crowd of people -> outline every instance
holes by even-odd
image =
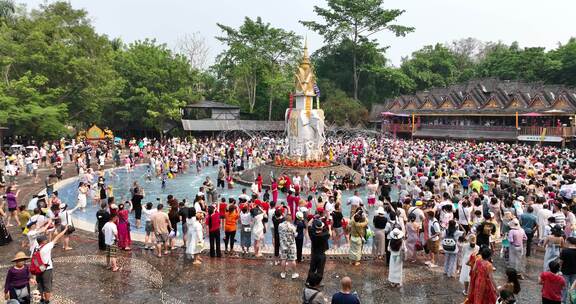
[[[63,250],[70,250],[67,238],[73,231],[72,213],[85,209],[89,201],[100,208],[96,215],[100,249],[105,251],[110,271],[121,271],[116,259],[119,250],[131,251],[130,217],[134,216],[136,227],[145,226],[145,247],[161,258],[171,254],[181,246],[193,265],[200,267],[206,240],[211,259],[231,255],[252,255],[261,257],[267,234],[272,241],[274,265],[279,265],[279,277],[296,279],[300,276],[294,265],[303,263],[302,254],[304,246],[310,246],[310,260],[303,297],[304,303],[322,303],[326,300],[320,292],[327,252],[331,247],[346,250],[351,265],[360,266],[366,258],[383,261],[391,288],[403,287],[403,264],[412,263],[435,269],[442,263],[444,276],[461,282],[465,303],[515,303],[526,273],[527,258],[540,248],[544,251],[541,273],[538,278],[542,288],[542,303],[571,303],[575,302],[576,260],[576,160],[574,151],[555,147],[490,142],[482,143],[429,140],[407,140],[360,136],[352,138],[336,137],[328,139],[325,149],[327,160],[346,164],[362,176],[359,186],[348,176],[338,176],[330,171],[322,181],[313,181],[308,173],[302,176],[282,175],[265,182],[260,175],[238,196],[225,199],[218,195],[234,185],[234,173],[280,158],[286,149],[283,140],[271,138],[200,139],[159,141],[144,139],[126,143],[128,153],[123,156],[119,147],[105,145],[92,149],[83,144],[62,155],[62,149],[47,147],[46,158],[54,156],[45,194],[36,197],[26,206],[17,203],[18,191],[15,177],[21,167],[14,155],[7,155],[3,174],[6,212],[0,207],[0,244],[9,242],[10,235],[5,226],[19,225],[26,236],[23,243],[31,254],[17,253],[13,273],[20,273],[39,259],[46,265],[55,240],[62,238]],[[102,170],[106,159],[130,172],[137,163],[147,167],[146,180],[157,180],[162,184],[187,172],[203,175],[203,168],[214,166],[219,170],[215,183],[207,176],[191,201],[168,194],[163,202],[147,202],[144,187],[135,182],[126,201],[116,201],[112,184],[107,184]],[[80,179],[77,202],[62,202],[50,178],[60,179],[65,156],[75,164]],[[359,303],[358,297],[351,292],[351,280],[342,278],[342,293],[332,296],[332,303]],[[5,289],[8,298],[18,297],[16,292],[33,281],[16,276],[7,281]],[[51,276],[44,271],[35,277],[44,302],[48,304],[51,284],[39,283],[51,281]],[[493,276],[496,258],[506,263],[505,281],[497,283]],[[31,257],[31,263],[28,267],[22,262]],[[41,167],[43,154],[39,153],[37,158]],[[176,238],[182,234],[182,245]],[[89,160],[97,158],[96,166]]]

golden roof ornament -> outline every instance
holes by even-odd
[[[314,89],[314,85],[316,81],[314,73],[312,69],[311,62],[309,57],[308,52],[307,40],[305,40],[304,50],[303,54],[303,58],[301,62],[295,75],[296,88],[296,92],[307,96],[316,96]]]

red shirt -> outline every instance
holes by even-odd
[[[547,271],[540,274],[540,279],[542,283],[542,297],[554,301],[562,301],[562,291],[566,284],[565,280],[562,275],[557,275]]]
[[[225,214],[227,207],[227,203],[223,202],[220,202],[219,205],[219,211],[222,216]]]
[[[240,210],[244,209],[245,206],[247,208],[250,209],[249,207],[250,207],[248,202],[243,202],[245,203],[240,203],[239,206]]]
[[[267,213],[268,213],[270,207],[269,203],[268,203],[264,201],[257,200],[257,204]]]
[[[215,232],[219,230],[221,221],[220,218],[220,214],[219,212],[215,212],[211,215],[207,216],[205,222],[209,230],[209,232]]]

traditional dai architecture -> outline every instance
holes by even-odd
[[[490,78],[472,81],[443,88],[436,88],[411,95],[405,95],[387,100],[384,104],[372,106],[370,117],[371,121],[384,132],[394,136],[409,136],[417,138],[432,138],[478,140],[492,140],[549,143],[561,145],[574,145],[574,137],[576,133],[576,90],[558,85],[545,85],[538,83],[528,83],[516,81],[504,81]]]

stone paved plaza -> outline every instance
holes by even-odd
[[[119,256],[123,269],[117,274],[106,270],[104,255],[98,251],[95,235],[79,231],[70,239],[74,250],[65,252],[59,247],[53,250],[55,265],[55,303],[265,303],[302,303],[300,298],[308,265],[307,260],[296,267],[301,276],[298,280],[280,279],[280,266],[274,266],[271,259],[244,259],[232,258],[210,259],[207,255],[202,266],[194,266],[184,258],[182,249],[171,255],[160,259],[136,245],[132,252],[121,252]],[[329,296],[339,289],[339,278],[345,275],[350,276],[363,303],[461,303],[464,299],[461,294],[462,286],[454,279],[448,279],[442,273],[441,267],[431,270],[423,265],[405,264],[404,288],[392,289],[387,283],[387,269],[383,262],[367,260],[357,267],[349,265],[346,259],[329,259],[326,266],[323,291]],[[520,303],[539,303],[540,297],[537,276],[541,268],[542,252],[538,252],[535,258],[529,258],[528,277],[521,284]],[[5,273],[12,257],[19,248],[19,242],[14,242],[0,249],[1,272]],[[497,256],[496,261],[497,272],[496,281],[502,282],[503,264]],[[10,229],[14,236],[19,235],[15,229]]]

